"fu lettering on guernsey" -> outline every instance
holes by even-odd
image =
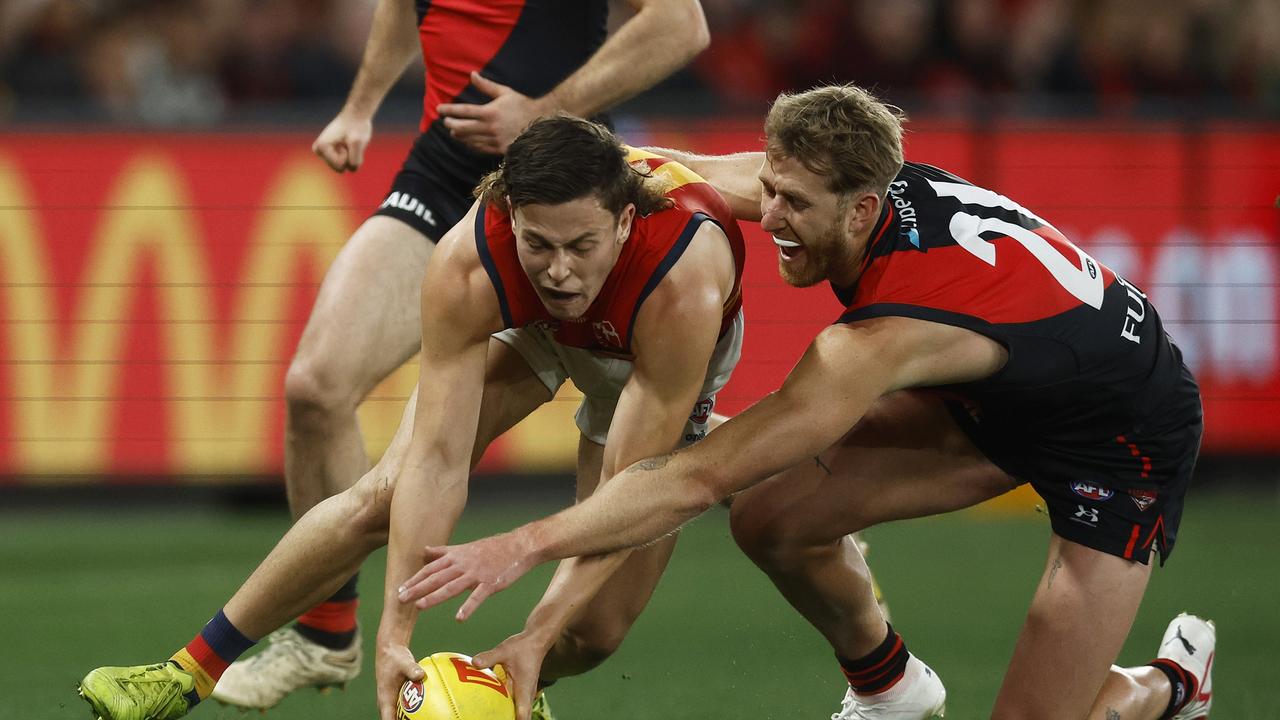
[[[1077,495],[1083,498],[1094,501],[1104,501],[1110,499],[1114,494],[1113,490],[1094,484],[1083,482],[1072,482],[1071,487],[1072,491]]]
[[[1141,324],[1145,318],[1146,300],[1146,295],[1118,275],[1116,275],[1117,282],[1123,286],[1127,292],[1127,310],[1121,332],[1121,337],[1136,344],[1140,344]]]

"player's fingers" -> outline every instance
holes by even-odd
[[[510,87],[501,84],[487,78],[476,71],[471,71],[471,82],[478,90],[491,97],[495,98],[503,94],[514,92]]]
[[[474,582],[464,576],[450,582],[418,599],[415,604],[420,610],[427,610],[448,600],[464,592],[474,586]]]
[[[451,567],[452,563],[446,554],[448,549],[444,547],[429,547],[423,549],[422,557],[423,567],[421,568],[398,588],[398,592],[402,593],[411,586],[419,583],[437,573]]]
[[[359,169],[363,162],[366,143],[359,141],[353,141],[348,144],[349,151],[346,165],[349,170],[354,172]]]
[[[437,106],[437,112],[446,119],[446,123],[450,118],[473,119],[484,116],[484,105],[465,103],[446,103]]]
[[[457,612],[455,616],[456,620],[460,622],[466,621],[483,602],[493,593],[492,586],[484,583],[477,585]]]
[[[331,143],[321,143],[317,142],[313,147],[313,152],[323,159],[330,168],[337,172],[343,172],[347,161],[345,147]]]
[[[450,566],[435,573],[414,584],[406,584],[398,595],[401,602],[420,601],[461,578],[464,574],[461,569]]]
[[[482,120],[476,119],[463,119],[445,118],[444,124],[454,137],[460,139],[465,136],[478,134],[484,132],[487,126]]]
[[[406,652],[396,658],[396,662],[398,670],[405,678],[415,681],[419,681],[425,676],[425,672],[421,666],[413,659],[412,655]]]

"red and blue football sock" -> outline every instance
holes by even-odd
[[[187,700],[192,707],[208,696],[227,667],[257,642],[243,635],[228,619],[221,609],[194,639],[170,658],[169,662],[192,675],[195,681],[194,693],[188,694]]]

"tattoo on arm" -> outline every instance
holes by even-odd
[[[638,470],[645,471],[654,471],[659,470],[666,466],[670,459],[670,455],[662,455],[664,456],[651,457],[638,462],[636,466]]]
[[[814,459],[817,466],[818,467],[825,471],[828,475],[832,475],[830,468],[822,461],[820,457],[816,456],[815,455]]]
[[[1051,588],[1058,572],[1062,568],[1063,564],[1060,557],[1055,558],[1051,567],[1047,581],[1047,586],[1045,587]]]
[[[1112,708],[1107,708],[1106,713],[1106,720],[1121,720],[1121,716],[1119,712]]]

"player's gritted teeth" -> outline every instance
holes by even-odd
[[[800,243],[773,236],[773,241],[778,248],[780,255],[784,261],[791,261],[806,250]]]

